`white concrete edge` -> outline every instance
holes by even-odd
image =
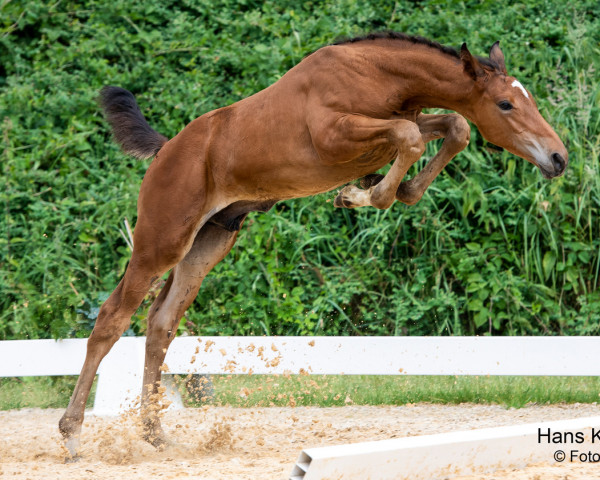
[[[600,416],[578,419],[472,430],[361,443],[306,449],[302,451],[290,475],[290,480],[312,480],[330,478],[342,478],[346,480],[372,478],[380,480],[432,480],[450,478],[457,476],[490,473],[499,469],[522,468],[533,462],[555,463],[554,453],[560,450],[566,454],[565,462],[569,462],[571,451],[600,451],[600,439],[592,440],[592,434],[600,431]],[[582,443],[556,443],[545,442],[545,436],[539,443],[538,428],[543,432],[582,432]]]

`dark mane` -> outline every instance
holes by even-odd
[[[420,45],[424,45],[438,50],[446,54],[460,59],[459,51],[454,48],[445,46],[439,43],[420,36],[413,36],[398,32],[392,31],[385,31],[383,32],[378,32],[352,38],[343,38],[335,41],[332,45],[338,45],[383,39],[398,40]]]
[[[367,41],[380,40],[396,40],[424,46],[437,50],[456,59],[460,59],[460,53],[458,49],[446,46],[426,38],[419,36],[412,36],[404,33],[392,31],[384,31],[382,32],[371,33],[367,35],[350,38],[342,38],[335,41],[332,45],[341,45]],[[476,56],[480,63],[483,65],[496,70],[500,70],[499,66],[488,58]]]

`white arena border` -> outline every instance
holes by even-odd
[[[600,376],[597,354],[600,349],[600,337],[177,337],[170,348],[165,362],[170,374],[235,374],[404,375],[482,375],[549,376]],[[539,425],[529,425],[471,431],[311,449],[302,452],[290,478],[309,480],[323,478],[366,479],[439,479],[464,474],[489,472],[504,468],[517,468],[536,461],[550,462],[552,451],[532,437]],[[85,357],[86,339],[70,339],[61,341],[47,340],[0,341],[0,377],[59,375],[78,375]],[[116,415],[133,405],[141,389],[145,347],[145,337],[122,337],[100,365],[93,415]],[[588,431],[593,426],[600,428],[600,418],[554,422],[564,431]],[[177,394],[171,393],[174,408],[183,407]],[[171,375],[163,375],[163,383],[170,384]]]
[[[600,416],[580,419],[473,430],[362,443],[307,449],[302,452],[290,476],[290,480],[307,480],[330,479],[359,480],[371,479],[382,480],[439,480],[451,478],[455,476],[484,474],[503,469],[519,469],[533,463],[555,463],[555,452],[560,451],[565,453],[564,463],[570,463],[570,450],[586,453],[590,450],[593,429],[600,430]],[[584,436],[584,443],[560,445],[544,442],[538,443],[538,428],[547,434],[548,428],[553,432],[581,432]]]

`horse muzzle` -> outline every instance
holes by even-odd
[[[547,162],[544,162],[544,164],[539,164],[538,166],[544,178],[549,179],[557,177],[563,175],[565,171],[568,164],[568,155],[563,156],[560,152],[553,152],[550,156]]]

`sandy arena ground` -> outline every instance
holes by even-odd
[[[282,480],[287,478],[302,448],[489,427],[600,415],[600,405],[533,406],[516,410],[493,406],[462,405],[461,406],[420,405],[397,407],[353,406],[324,408],[311,407],[261,408],[255,409],[220,407],[209,407],[167,413],[162,422],[174,445],[159,453],[139,438],[136,417],[108,418],[86,417],[82,434],[82,458],[79,462],[66,464],[57,429],[57,422],[64,411],[34,409],[0,412],[0,478],[39,479],[168,479],[180,478],[221,480],[238,479]],[[524,470],[469,477],[470,480],[568,480],[600,478],[600,465],[565,464],[556,466],[540,465],[528,467]]]

